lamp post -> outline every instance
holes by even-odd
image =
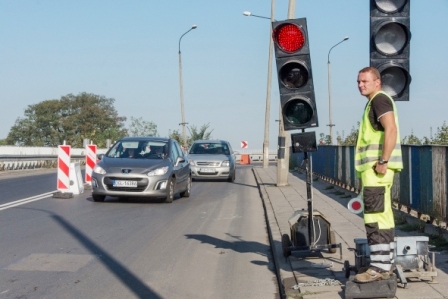
[[[269,54],[268,63],[267,86],[266,98],[265,119],[264,135],[263,148],[263,168],[269,168],[269,123],[271,100],[272,71],[272,56],[273,48],[272,31],[271,27],[269,37]],[[274,20],[275,4],[275,0],[272,0],[271,5],[271,18],[255,15],[248,11],[242,12],[246,16],[253,16],[259,18],[270,19],[272,23]]]
[[[332,49],[336,47],[336,46],[349,39],[349,38],[347,35],[343,40],[339,42],[332,47],[330,49],[328,53],[328,84],[329,104],[329,123],[328,125],[330,129],[330,144],[333,144],[333,132],[332,128],[336,125],[332,123],[332,111],[331,92],[331,80],[330,61],[330,53]]]
[[[187,145],[186,142],[186,131],[185,126],[187,123],[185,122],[184,105],[183,91],[182,70],[181,50],[180,46],[182,37],[192,30],[197,28],[197,25],[192,25],[192,27],[182,35],[179,39],[179,50],[178,54],[179,58],[179,72],[180,92],[181,112],[182,123],[179,124],[182,125],[182,131],[183,145],[185,149]]]

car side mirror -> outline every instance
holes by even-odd
[[[176,164],[174,165],[179,165],[177,164],[182,163],[186,161],[185,158],[181,157],[178,157],[176,161]]]
[[[98,154],[97,157],[98,160],[102,160],[104,156],[104,154]]]

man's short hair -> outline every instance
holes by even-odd
[[[358,72],[361,73],[365,73],[370,72],[375,78],[376,79],[380,79],[381,81],[381,77],[379,71],[374,67],[366,67],[362,69]]]

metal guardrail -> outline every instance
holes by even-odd
[[[11,155],[0,155],[0,171],[17,170],[37,169],[42,168],[57,168],[58,156],[56,155],[27,155],[23,156]],[[85,164],[85,155],[71,155],[71,162],[80,163],[81,166]]]
[[[57,168],[58,155],[0,155],[0,171],[17,170],[37,169],[42,168]],[[81,166],[85,165],[85,155],[71,155],[71,162],[79,163]],[[247,153],[250,157],[250,161],[263,161],[263,153]],[[277,161],[277,154],[269,154],[269,161]],[[246,153],[239,153],[235,155],[237,161],[240,161],[241,155]]]

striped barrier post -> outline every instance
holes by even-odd
[[[93,169],[97,161],[96,162],[96,158],[97,146],[92,144],[86,146],[86,161],[85,166],[86,164],[85,171],[85,182],[90,185],[91,185]]]
[[[57,188],[58,192],[52,195],[53,197],[64,198],[73,196],[70,190],[70,151],[71,147],[68,145],[58,145],[58,159],[57,182]]]

